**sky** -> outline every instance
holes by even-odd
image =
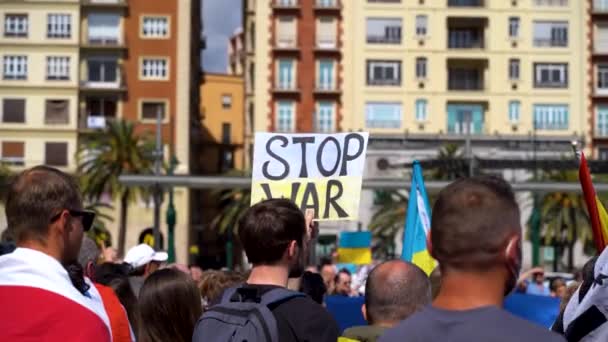
[[[241,5],[241,0],[201,0],[203,4],[202,8],[203,14],[203,33],[206,38],[206,48],[203,52],[203,68],[205,72],[225,73],[227,68],[227,46],[229,38],[234,32],[236,28],[240,28],[242,24],[241,19],[242,14]]]

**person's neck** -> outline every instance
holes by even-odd
[[[17,243],[17,247],[22,248],[26,248],[34,250],[45,254],[55,259],[62,264],[62,258],[60,253],[55,249],[46,244],[39,241],[33,240],[26,240],[21,242]]]
[[[492,270],[481,273],[450,270],[445,272],[442,277],[440,291],[437,297],[432,304],[435,307],[448,310],[467,310],[487,306],[493,306],[502,307],[504,297],[505,285],[502,281],[504,278],[504,272],[500,270]]]
[[[274,285],[283,287],[287,286],[289,272],[287,267],[282,265],[257,265],[252,268],[250,275],[247,281],[248,284],[255,285]]]

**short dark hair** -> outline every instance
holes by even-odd
[[[411,263],[399,260],[391,260],[383,263],[375,267],[368,276],[365,291],[365,299],[367,318],[369,324],[376,324],[382,322],[397,322],[405,319],[431,302],[432,298],[430,282],[426,274],[419,268]]]
[[[353,277],[352,276],[351,272],[347,269],[345,268],[341,268],[336,274],[334,280],[335,283],[339,282],[341,273],[342,274],[345,274],[349,276],[349,277]]]
[[[287,199],[269,199],[256,204],[248,209],[239,222],[239,238],[249,261],[253,264],[273,264],[279,262],[290,242],[295,241],[300,246],[302,246],[305,233],[305,220],[304,216],[298,207],[291,201]]]
[[[478,271],[483,271],[492,267],[499,261],[499,257],[509,237],[521,233],[520,212],[511,187],[507,182],[500,178],[492,176],[479,176],[477,177],[460,179],[450,184],[441,191],[433,208],[431,224],[431,236],[433,256],[437,259],[442,269],[456,269]]]
[[[302,275],[299,287],[299,291],[306,294],[319,304],[323,304],[323,299],[327,291],[327,289],[324,283],[323,279],[320,274],[307,271]]]
[[[88,236],[84,235],[78,257],[78,262],[84,270],[86,268],[88,263],[91,262],[95,265],[100,256],[101,252],[95,241]]]
[[[73,177],[56,169],[45,166],[37,166],[22,172],[14,178],[9,187],[5,208],[8,225],[13,232],[17,242],[32,239],[45,242],[48,232],[48,228],[52,217],[64,209],[81,209],[82,200],[78,184]]]

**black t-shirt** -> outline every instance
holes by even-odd
[[[564,338],[544,328],[514,316],[507,312],[495,306],[488,306],[470,310],[456,311],[444,310],[428,306],[419,312],[413,315],[395,327],[389,330],[380,338],[379,342],[393,342],[397,341],[418,342],[435,341],[468,342],[472,341],[511,342],[565,342]]]
[[[336,342],[339,336],[339,329],[337,324],[334,319],[327,310],[307,296],[305,297],[296,297],[280,303],[275,307],[269,307],[276,318],[279,338],[280,342],[289,342],[293,341],[302,342]],[[246,288],[254,288],[258,290],[258,295],[261,296],[267,292],[280,287],[273,285],[242,285]]]

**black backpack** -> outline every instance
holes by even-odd
[[[225,291],[219,304],[214,305],[202,315],[195,328],[192,342],[279,342],[277,322],[269,307],[296,297],[304,297],[304,294],[282,288],[273,289],[260,296],[256,288],[236,287]]]

